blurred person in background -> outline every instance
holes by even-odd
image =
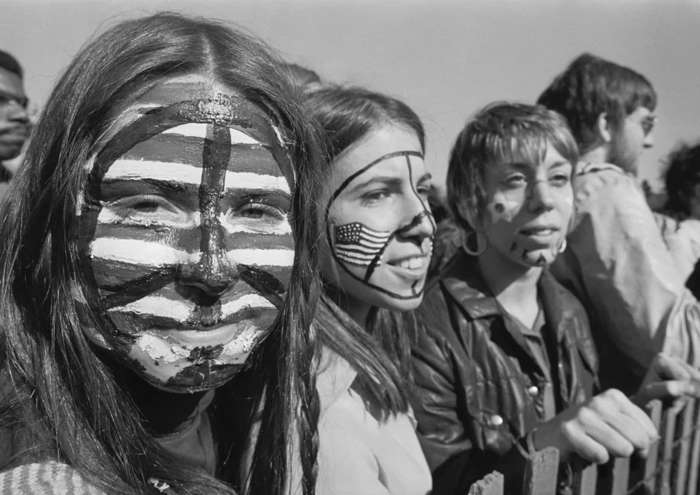
[[[8,162],[19,155],[29,134],[30,124],[27,108],[28,100],[24,91],[23,78],[23,71],[18,61],[10,54],[0,49],[0,200],[4,196],[11,178],[14,172],[14,168]]]
[[[637,177],[639,160],[644,150],[652,147],[657,95],[648,79],[632,69],[587,53],[576,58],[540,95],[537,102],[565,116],[581,155],[573,180],[576,213],[573,228],[568,237],[568,247],[553,265],[553,272],[583,303],[591,319],[593,335],[600,353],[600,378],[603,386],[615,386],[630,394],[636,389],[655,355],[661,350],[680,357],[694,365],[700,364],[700,309],[695,299],[685,288],[685,278],[677,267],[662,234],[669,227],[669,218],[651,211]]]

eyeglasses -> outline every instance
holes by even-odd
[[[649,135],[652,131],[657,121],[657,116],[653,115],[648,115],[641,121],[641,125],[643,132],[645,136]]]
[[[7,105],[11,103],[15,103],[22,108],[26,109],[28,105],[29,101],[26,96],[20,96],[13,94],[0,90],[0,105]]]

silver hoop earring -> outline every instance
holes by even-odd
[[[480,256],[486,250],[487,246],[487,240],[485,236],[482,236],[479,232],[475,231],[471,231],[466,234],[462,243],[463,248],[469,255],[476,256]],[[470,240],[473,235],[475,240],[474,243],[476,247],[472,249],[470,246]]]
[[[564,238],[558,250],[559,253],[563,253],[566,250],[567,246],[567,242],[566,238]]]

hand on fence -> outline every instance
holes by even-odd
[[[612,457],[630,457],[635,451],[645,457],[651,444],[659,438],[655,427],[645,412],[633,403],[620,390],[610,389],[580,405],[568,409],[534,429],[531,438],[534,446],[538,451],[549,446],[556,447],[560,453],[560,460],[565,460],[572,454],[576,454],[587,461],[601,464],[607,462]]]
[[[680,410],[684,404],[684,398],[688,396],[695,397],[700,397],[700,371],[694,368],[680,359],[659,353],[652,363],[638,392],[632,398],[633,402],[643,407],[652,400],[659,399],[670,405],[673,410]]]

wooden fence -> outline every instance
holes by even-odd
[[[653,401],[646,409],[659,431],[661,438],[651,449],[647,458],[617,458],[603,466],[590,465],[577,474],[572,495],[700,495],[700,400],[690,398],[680,411],[663,411],[659,401]],[[525,475],[522,495],[555,495],[557,491],[557,478],[559,459],[558,451],[553,448],[548,448],[535,454],[528,464]],[[468,495],[504,495],[503,475],[493,472],[474,484],[469,490]]]

